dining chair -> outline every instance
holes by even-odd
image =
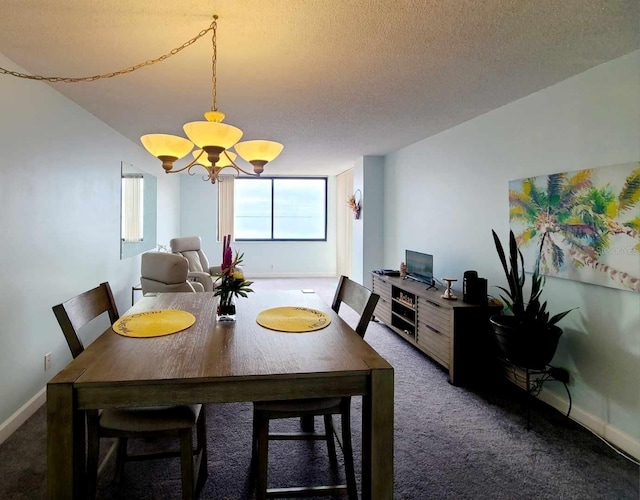
[[[125,461],[157,458],[180,457],[181,461],[182,489],[182,499],[191,499],[197,496],[207,476],[207,460],[205,406],[199,404],[191,405],[144,408],[90,410],[86,412],[87,436],[87,493],[89,498],[95,498],[97,481],[113,451],[117,449],[114,480],[119,481],[122,475]],[[67,342],[74,359],[84,351],[84,347],[77,330],[107,311],[111,325],[120,318],[109,283],[105,282],[94,288],[53,307],[53,310]],[[128,454],[127,449],[128,438],[179,438],[180,450],[163,450],[141,454]],[[107,455],[102,463],[98,468],[99,446],[101,438],[117,438]],[[192,432],[195,427],[197,432],[196,447],[194,451]]]
[[[259,500],[276,497],[297,497],[315,495],[343,494],[347,493],[350,499],[357,499],[357,491],[352,450],[350,417],[351,397],[327,398],[254,402],[252,453],[252,473],[257,476],[256,485],[256,498]],[[337,461],[334,439],[334,434],[342,450],[344,459],[346,484],[321,486],[309,486],[278,488],[268,488],[268,444],[270,440],[325,440],[330,458],[333,464]],[[360,315],[355,330],[362,338],[373,315],[379,296],[345,276],[341,276],[331,307],[337,314],[343,302]],[[311,418],[311,429],[303,427],[302,432],[290,433],[281,433],[269,432],[270,420],[298,417],[307,423]],[[312,421],[315,416],[323,416],[325,429],[323,433],[314,433]],[[336,434],[332,415],[341,415],[341,435]]]

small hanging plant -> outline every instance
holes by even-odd
[[[347,198],[347,204],[351,209],[353,211],[354,219],[360,219],[361,209],[361,192],[358,188],[355,193]]]

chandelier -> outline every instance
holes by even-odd
[[[216,35],[218,15],[214,15],[210,28],[212,32],[212,109],[204,114],[206,121],[195,121],[184,124],[183,129],[188,139],[178,136],[166,134],[144,134],[140,139],[147,151],[162,161],[162,166],[166,173],[175,173],[187,170],[190,175],[195,175],[191,170],[195,167],[203,167],[208,172],[204,180],[214,183],[223,169],[232,168],[239,174],[258,176],[264,171],[264,166],[278,156],[283,151],[283,145],[277,142],[265,140],[254,140],[239,142],[243,134],[241,129],[223,122],[225,114],[217,110],[217,76],[216,72],[217,56]],[[186,156],[196,145],[197,149],[193,153],[194,160],[182,168],[174,169],[175,161]],[[238,155],[254,167],[252,172],[242,169],[235,161]],[[233,146],[235,153],[230,150]]]
[[[197,166],[204,168],[208,174],[202,179],[215,183],[221,171],[226,168],[233,168],[238,175],[242,173],[253,176],[259,176],[264,170],[265,165],[279,156],[284,146],[277,142],[265,140],[252,140],[239,142],[243,134],[242,129],[223,123],[225,115],[217,109],[217,77],[216,73],[217,55],[216,36],[218,15],[214,15],[211,25],[180,46],[161,56],[118,71],[85,77],[70,77],[31,75],[0,67],[0,73],[20,78],[55,83],[70,83],[89,82],[121,76],[165,60],[190,46],[210,31],[212,32],[212,109],[204,114],[206,121],[197,121],[184,124],[183,129],[188,138],[166,134],[144,134],[140,139],[146,150],[162,161],[162,165],[166,173],[175,173],[187,170],[190,175],[196,175],[190,170]],[[193,153],[194,160],[182,168],[174,169],[174,163],[192,151],[194,145],[198,148]],[[238,155],[254,167],[252,173],[238,166],[235,161]],[[235,152],[229,151],[233,147]]]

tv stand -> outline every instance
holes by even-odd
[[[413,280],[380,275],[372,273],[372,290],[380,296],[374,313],[376,318],[439,364],[449,371],[449,382],[455,385],[477,377],[477,372],[487,361],[478,353],[486,352],[492,340],[491,328],[488,319],[492,314],[498,314],[501,309],[498,305],[481,306],[443,299],[435,286],[424,289],[424,283]]]

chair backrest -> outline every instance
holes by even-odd
[[[104,282],[94,289],[87,291],[60,304],[52,308],[65,337],[73,357],[76,357],[85,349],[77,333],[78,330],[92,320],[105,312],[108,312],[111,323],[115,323],[119,318],[118,312],[110,286],[108,282]]]
[[[154,292],[195,292],[194,287],[187,281],[188,271],[188,263],[186,259],[180,255],[160,252],[147,252],[142,254],[141,259],[141,275],[140,282],[143,293]]]
[[[192,236],[188,237],[176,238],[170,240],[170,244],[171,252],[182,256],[188,260],[188,270],[191,272],[203,272],[208,273],[210,265],[207,258],[201,248],[202,247],[201,238],[198,236]]]
[[[355,331],[362,337],[364,337],[366,330],[374,312],[379,296],[366,288],[343,275],[340,278],[331,308],[338,314],[341,303],[345,303],[361,316]]]

